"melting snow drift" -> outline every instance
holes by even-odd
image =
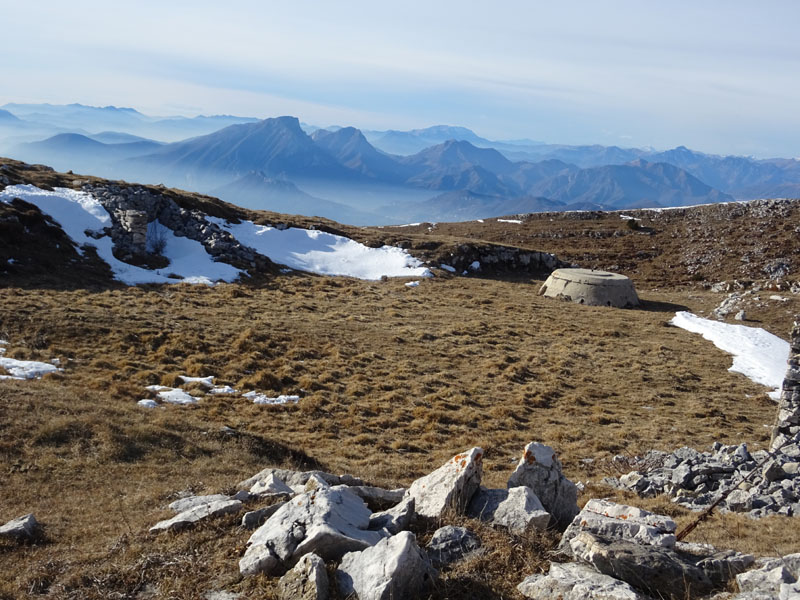
[[[0,191],[0,202],[10,202],[16,197],[33,204],[60,224],[64,231],[78,245],[78,251],[85,244],[95,247],[100,258],[110,265],[117,280],[130,285],[149,283],[189,283],[212,284],[217,281],[232,282],[242,274],[240,270],[226,263],[214,261],[200,242],[184,237],[175,236],[171,229],[165,229],[166,246],[163,254],[170,262],[164,269],[151,270],[133,266],[118,260],[112,254],[112,239],[108,236],[95,239],[87,235],[86,231],[100,231],[111,225],[111,217],[102,204],[88,193],[65,188],[56,188],[52,191],[44,190],[32,185],[12,185]],[[338,275],[370,280],[377,280],[384,276],[393,277],[433,277],[431,271],[401,248],[392,247],[370,248],[351,239],[319,231],[294,228],[282,230],[246,221],[235,225],[218,218],[207,218],[212,222],[229,231],[238,241],[277,262],[299,270],[325,275]]]
[[[773,389],[768,395],[774,400],[778,400],[787,365],[789,354],[789,343],[760,328],[731,324],[705,319],[688,312],[678,312],[669,323],[688,331],[701,334],[703,338],[713,342],[716,347],[734,356],[733,364],[729,370],[746,376],[755,382]]]

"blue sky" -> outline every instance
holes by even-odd
[[[666,148],[682,145],[714,153],[800,157],[800,3],[792,1],[750,2],[735,1],[607,2],[472,1],[336,2],[159,1],[141,0],[135,3],[88,1],[57,2],[41,1],[4,3],[0,75],[0,102],[39,102],[131,106],[149,114],[234,114],[262,117],[290,114],[315,125],[352,125],[367,129],[403,129],[440,124],[464,125],[492,139],[528,138],[555,143],[595,143]]]

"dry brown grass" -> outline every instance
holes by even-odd
[[[400,281],[372,282],[302,276],[278,280],[261,288],[237,285],[149,287],[88,291],[0,289],[0,330],[9,338],[8,356],[29,359],[61,359],[65,371],[34,382],[0,382],[0,458],[4,466],[0,521],[33,511],[46,526],[46,543],[19,548],[0,547],[4,565],[0,596],[19,597],[28,592],[54,598],[131,597],[148,585],[158,587],[160,597],[196,598],[209,589],[230,589],[271,598],[274,582],[262,577],[238,580],[237,561],[248,535],[230,517],[178,535],[150,537],[146,528],[167,515],[163,508],[178,491],[219,492],[268,465],[284,464],[353,473],[382,486],[404,485],[443,463],[451,454],[477,444],[487,449],[484,482],[502,487],[524,444],[535,439],[555,446],[571,479],[599,481],[610,456],[690,445],[705,450],[713,440],[763,446],[776,408],[757,384],[727,371],[731,359],[697,336],[666,325],[676,309],[708,310],[717,296],[706,292],[642,292],[644,310],[620,310],[566,304],[537,296],[538,282],[440,278],[410,290]],[[444,574],[435,598],[514,597],[513,587],[525,574],[546,568],[551,537],[511,537],[478,526],[489,552]],[[238,396],[202,396],[198,405],[146,411],[135,406],[149,384],[175,385],[179,375],[211,376],[238,389],[301,395],[298,406],[259,407]],[[756,552],[796,550],[798,527],[792,519],[749,520],[725,515],[700,526],[693,539]],[[682,523],[693,516],[662,499],[634,502],[675,515]],[[591,485],[583,500],[594,495],[632,498]],[[236,428],[238,436],[221,435],[221,426]]]

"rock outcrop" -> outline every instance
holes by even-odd
[[[402,532],[397,535],[379,542],[375,546],[359,552],[348,553],[342,559],[337,574],[340,591],[345,598],[355,593],[359,600],[388,600],[420,598],[436,578],[437,574],[422,551],[418,546],[414,535],[409,532]]]
[[[487,489],[482,487],[474,495],[467,509],[467,515],[490,523],[494,525],[502,526],[513,532],[519,533],[523,532],[529,527],[542,530],[547,528],[551,520],[551,515],[545,511],[539,499],[530,487],[519,486],[508,489]]]
[[[149,529],[150,533],[158,533],[166,531],[175,531],[183,529],[200,521],[229,514],[238,513],[242,508],[242,502],[238,500],[217,500],[207,503],[196,505],[188,509],[181,512],[172,518],[158,522],[158,523]]]
[[[463,453],[456,455],[441,467],[428,475],[414,481],[407,491],[405,496],[414,498],[416,513],[422,516],[432,518],[438,518],[447,510],[451,509],[463,513],[480,483],[482,476],[482,466],[483,452],[481,448],[475,447]]]
[[[240,572],[244,575],[253,575],[260,572],[275,574],[292,566],[305,554],[313,552],[325,560],[336,560],[347,552],[362,550],[375,544],[386,537],[386,533],[368,530],[371,513],[362,500],[343,486],[321,488],[296,496],[276,511],[248,540],[248,548],[239,563]]]
[[[523,486],[531,488],[538,498],[546,511],[550,513],[560,525],[565,528],[579,512],[577,504],[577,486],[563,475],[562,466],[553,449],[549,446],[536,442],[532,442],[527,445],[517,466],[508,481],[508,488]]]
[[[545,575],[531,575],[517,586],[518,591],[525,597],[531,600],[550,600],[554,599],[567,600],[646,600],[650,598],[640,594],[628,584],[612,577],[599,573],[590,566],[578,563],[551,563],[549,573]]]

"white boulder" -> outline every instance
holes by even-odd
[[[13,538],[17,540],[34,539],[38,536],[41,530],[41,526],[32,513],[9,521],[0,527],[0,536],[9,538]]]
[[[570,523],[579,511],[577,504],[577,486],[563,475],[562,466],[553,449],[546,445],[536,442],[532,442],[527,445],[517,466],[508,481],[507,488],[522,486],[530,487],[541,502],[545,510],[551,514],[563,527]]]
[[[368,530],[371,513],[362,500],[343,486],[332,488],[323,488],[298,495],[282,506],[260,527],[254,532],[248,541],[248,548],[239,563],[240,572],[244,575],[253,575],[260,572],[270,574],[294,565],[298,559],[309,552],[313,552],[325,560],[337,560],[348,552],[362,550],[375,544],[385,537],[386,533]]]
[[[452,509],[458,512],[463,512],[480,484],[482,473],[482,461],[484,452],[480,447],[475,447],[452,458],[440,468],[425,476],[413,482],[406,493],[406,497],[414,497],[416,513],[425,517],[437,518],[448,509]]]
[[[551,519],[551,515],[545,511],[540,501],[532,489],[524,486],[507,489],[487,489],[482,487],[474,495],[467,509],[468,516],[507,528],[511,531],[521,533],[531,526],[537,529],[546,529]]]
[[[354,592],[359,600],[384,600],[411,599],[421,597],[437,575],[427,558],[417,544],[415,536],[409,532],[402,532],[397,535],[383,540],[374,546],[360,552],[352,552],[344,555],[337,572],[340,591],[344,597],[350,597]]]
[[[557,598],[561,600],[647,600],[646,596],[641,595],[628,584],[610,576],[599,573],[589,566],[579,563],[551,563],[548,575],[539,574],[530,576],[517,586],[517,590],[526,598],[533,600],[549,600]]]

